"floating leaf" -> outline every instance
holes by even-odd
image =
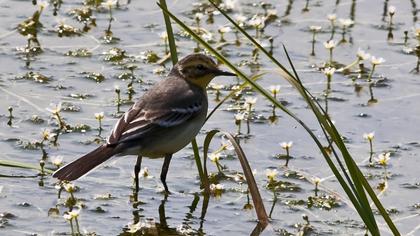
[[[105,78],[102,74],[94,72],[82,72],[81,74],[87,79],[92,80],[98,83],[102,82],[106,79]]]
[[[44,75],[40,73],[31,71],[21,76],[17,76],[16,79],[20,79],[31,80],[40,83],[48,83],[51,79],[51,78]]]
[[[91,53],[88,49],[84,48],[78,48],[80,49],[72,50],[71,50],[64,54],[67,56],[80,57],[91,57],[92,55],[92,51]]]

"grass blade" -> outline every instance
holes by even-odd
[[[254,177],[250,166],[245,154],[236,139],[230,133],[217,130],[211,130],[207,135],[205,139],[203,147],[204,163],[204,169],[207,177],[207,170],[206,166],[207,156],[210,144],[215,135],[219,132],[226,136],[226,137],[232,144],[234,148],[239,160],[242,167],[249,190],[252,198],[259,223],[260,228],[264,229],[269,223],[267,214],[260,194]]]
[[[2,166],[16,168],[30,169],[33,170],[42,171],[40,166],[38,165],[36,165],[25,163],[15,161],[5,160],[0,160],[0,166]],[[48,174],[52,174],[54,171],[50,169],[46,168],[44,168],[44,172]]]
[[[187,32],[198,42],[204,46],[207,50],[215,56],[238,75],[241,78],[247,81],[254,87],[254,89],[263,95],[277,107],[284,111],[285,113],[289,115],[305,128],[308,133],[309,133],[316,143],[334,174],[355,207],[355,208],[371,232],[375,235],[379,235],[379,233],[376,226],[376,222],[372,222],[371,218],[369,217],[369,213],[365,212],[371,210],[369,207],[367,208],[362,207],[362,205],[359,201],[358,197],[360,196],[354,194],[331,160],[320,142],[317,138],[307,126],[291,112],[283,106],[274,98],[266,91],[263,88],[253,81],[252,81],[243,73],[227,60],[219,53],[196,34],[187,26],[175,16],[171,13],[165,9],[163,9],[170,17],[174,21]],[[282,70],[289,78],[293,78],[292,74],[286,70]],[[296,80],[289,80],[293,82],[296,84]],[[285,68],[282,65],[281,68]]]
[[[175,40],[171,24],[170,18],[165,14],[163,14],[164,19],[167,33],[171,59],[174,66],[178,61],[178,57],[177,53]],[[159,0],[160,6],[161,8],[166,9],[167,9],[167,5],[165,0]]]
[[[204,180],[206,177],[206,175],[204,173],[203,168],[200,157],[199,152],[198,146],[195,137],[191,142],[195,159],[196,164],[198,171],[201,182],[201,188],[206,187],[206,184]]]
[[[232,144],[237,154],[241,164],[252,198],[258,218],[259,222],[265,227],[268,223],[268,217],[260,194],[251,168],[247,159],[241,147],[235,138],[229,133],[223,131],[223,133],[229,140]]]
[[[206,119],[206,121],[211,117],[218,108],[230,98],[237,92],[239,91],[248,85],[248,82],[246,81],[240,85],[239,84],[239,88],[236,90],[231,91],[230,93],[219,102],[207,116]],[[265,73],[261,73],[261,74],[256,75],[250,78],[252,80],[257,80],[262,77]]]
[[[344,159],[354,182],[354,187],[352,181],[349,181],[350,186],[351,184],[352,189],[356,188],[355,192],[358,196],[358,200],[361,202],[362,208],[367,213],[369,220],[373,223],[374,229],[372,230],[378,231],[378,228],[376,224],[372,210],[370,207],[368,200],[364,191],[366,190],[371,198],[372,199],[390,228],[395,235],[399,235],[399,233],[386,211],[379,209],[384,209],[382,205],[376,195],[356,164],[349,153],[341,137],[332,122],[328,118],[328,123],[331,127],[327,131],[331,136],[334,141],[342,153]],[[242,33],[257,47],[268,57],[289,77],[293,77],[290,72],[257,42],[243,29],[238,25],[221,9],[211,0],[208,0]],[[321,113],[315,109],[314,112],[317,116],[317,119],[320,118],[322,119],[318,121],[325,127],[325,120],[320,117],[319,114],[325,115],[325,112]],[[302,84],[299,85],[306,91]],[[297,73],[295,73],[297,80],[298,78]],[[342,172],[348,177],[345,171]],[[289,57],[289,62],[293,65],[290,60]],[[323,120],[324,122],[320,122]]]
[[[175,65],[178,61],[177,51],[176,46],[175,40],[170,19],[168,15],[164,13],[163,15],[165,23],[167,33],[171,59],[173,65]],[[203,169],[201,163],[199,151],[197,143],[195,138],[193,138],[191,142],[192,147],[196,164],[200,179],[201,183],[201,188],[209,188],[208,186],[208,182],[207,175],[204,175]],[[167,10],[166,0],[159,0],[159,1],[158,5],[163,9]]]

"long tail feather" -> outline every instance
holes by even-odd
[[[107,160],[112,157],[115,153],[113,147],[107,147],[106,145],[102,145],[96,149],[91,152],[68,164],[64,166],[58,170],[54,173],[53,172],[53,177],[63,180],[71,181],[77,179],[85,174],[94,168]]]

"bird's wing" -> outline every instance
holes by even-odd
[[[136,140],[145,136],[151,132],[155,131],[161,128],[167,128],[176,126],[181,124],[196,116],[202,112],[202,109],[207,109],[204,104],[202,97],[192,92],[187,93],[183,93],[183,96],[171,96],[167,99],[165,93],[159,95],[159,97],[152,96],[146,97],[140,102],[129,109],[124,116],[119,119],[114,128],[108,140],[109,145]]]
[[[168,109],[164,110],[142,110],[134,119],[127,123],[123,131],[119,140],[119,143],[124,142],[129,142],[143,137],[148,135],[148,134],[161,128],[168,128],[176,126],[182,124],[192,118],[196,116],[200,113],[204,106],[200,103],[196,103],[188,106],[181,107]]]

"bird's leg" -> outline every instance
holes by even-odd
[[[172,154],[168,154],[167,156],[166,154],[164,161],[161,172],[160,178],[165,189],[166,194],[170,193],[167,186],[166,182],[166,178],[170,163],[172,156]]]
[[[135,190],[136,194],[138,193],[139,189],[139,173],[141,168],[142,156],[139,155],[137,158],[137,160],[134,168],[135,182]]]

